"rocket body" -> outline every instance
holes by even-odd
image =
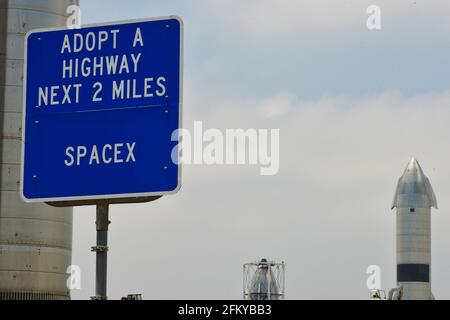
[[[432,299],[430,274],[431,266],[431,207],[437,208],[436,198],[434,192],[428,179],[424,174],[417,160],[413,158],[409,163],[398,183],[393,202],[392,209],[396,208],[397,248],[397,285],[402,288],[401,300],[428,300]]]

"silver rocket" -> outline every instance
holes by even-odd
[[[432,299],[430,276],[431,254],[431,207],[438,208],[435,194],[428,179],[424,174],[419,164],[415,158],[412,158],[398,182],[391,209],[396,208],[397,230],[397,283],[399,288],[401,288],[401,300],[427,300]]]

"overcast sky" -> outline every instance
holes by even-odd
[[[450,253],[448,249],[450,221],[450,129],[450,2],[446,0],[347,1],[321,0],[235,0],[147,1],[81,0],[83,24],[177,14],[185,21],[184,127],[192,128],[194,120],[202,120],[205,128],[253,128],[280,129],[280,172],[274,176],[260,176],[258,166],[184,166],[181,192],[149,204],[111,206],[109,266],[109,298],[116,299],[128,293],[140,292],[147,299],[240,299],[242,295],[242,264],[265,257],[286,262],[286,299],[368,299],[366,267],[374,264],[382,267],[382,287],[387,290],[395,285],[395,216],[390,207],[397,181],[411,156],[416,156],[434,188],[440,209],[432,211],[432,286],[435,297],[450,299]],[[73,263],[82,267],[82,289],[71,292],[74,299],[85,299],[94,293],[95,256],[89,249],[95,242],[95,207],[74,209]],[[381,6],[382,30],[370,32],[366,27],[366,9],[371,3]]]

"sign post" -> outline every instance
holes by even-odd
[[[181,185],[181,169],[178,146],[182,112],[183,28],[182,19],[174,16],[158,18],[89,25],[76,29],[42,29],[29,31],[25,41],[23,131],[21,181],[21,196],[25,202],[44,202],[54,206],[96,205],[97,245],[91,248],[96,254],[96,294],[94,299],[106,299],[107,252],[108,248],[107,236],[109,221],[108,212],[109,204],[146,202],[155,200],[164,195],[177,193]]]
[[[96,246],[92,247],[92,251],[96,253],[96,275],[95,296],[91,299],[102,300],[107,300],[107,263],[108,241],[108,227],[110,222],[109,219],[109,207],[108,203],[104,202],[96,204],[96,222],[97,238],[97,242]]]

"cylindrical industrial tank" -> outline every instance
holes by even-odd
[[[68,5],[79,3],[72,0],[0,0],[0,130],[1,134],[0,149],[0,299],[70,299],[70,292],[66,283],[68,278],[67,269],[71,264],[72,232],[72,208],[53,208],[45,204],[25,204],[19,196],[20,184],[21,140],[22,122],[23,59],[24,55],[24,36],[30,29],[61,26],[65,26],[68,14],[66,12]]]
[[[243,298],[246,300],[284,300],[285,272],[285,262],[277,263],[263,258],[260,262],[257,262],[244,264],[244,291]]]

